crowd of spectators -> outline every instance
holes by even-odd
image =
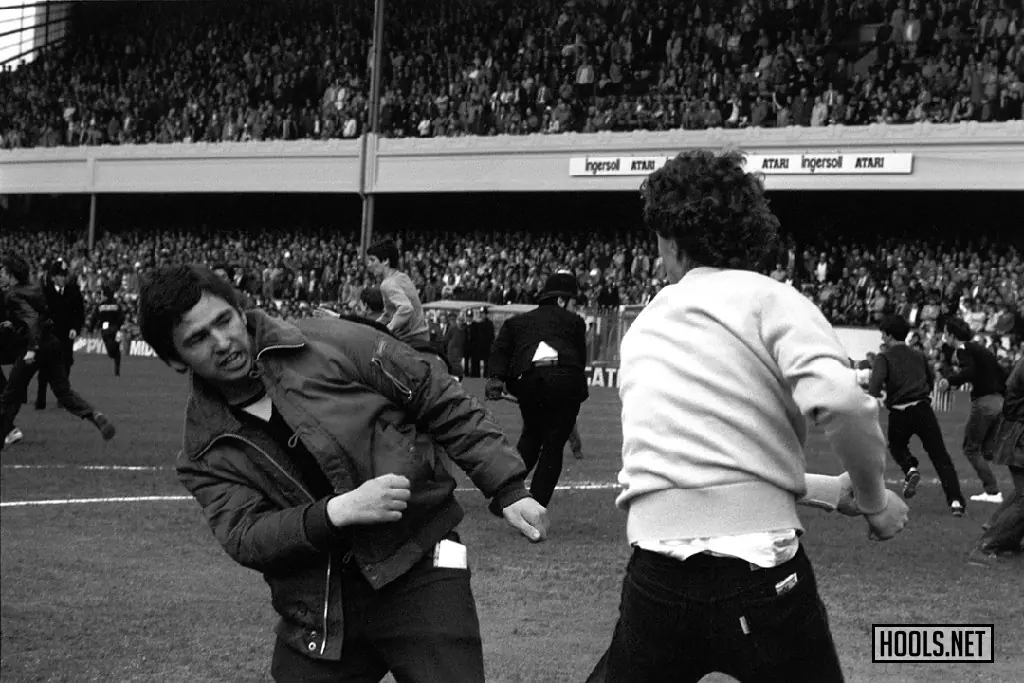
[[[765,126],[1014,120],[1024,117],[1024,23],[1021,0],[598,0],[450,0],[426,3],[415,0],[388,0],[382,74],[381,132],[393,138]],[[0,147],[15,147],[359,137],[367,127],[372,46],[372,1],[280,0],[275,2],[161,3],[80,3],[75,7],[71,36],[62,48],[0,75]]]
[[[840,239],[799,247],[789,238],[763,271],[773,278],[798,286],[835,325],[874,326],[884,313],[900,312],[916,327],[916,342],[933,356],[938,353],[939,324],[945,316],[961,315],[1006,364],[1010,364],[1024,352],[1024,254],[1014,248],[982,241],[971,244],[880,239],[869,245]],[[47,262],[59,256],[69,260],[91,308],[99,301],[104,287],[114,287],[131,313],[140,278],[153,267],[180,261],[199,262],[223,268],[255,304],[287,319],[312,315],[323,305],[345,313],[357,309],[362,291],[375,284],[358,252],[358,235],[309,230],[243,232],[129,231],[102,235],[90,253],[79,234],[8,229],[0,237],[0,250],[20,251],[43,271]],[[567,267],[578,276],[587,314],[615,316],[626,306],[644,306],[665,283],[654,239],[640,233],[606,235],[522,232],[437,233],[418,231],[392,234],[404,256],[402,266],[417,286],[424,303],[447,299],[497,304],[534,303],[547,274]],[[130,314],[128,336],[137,334]]]

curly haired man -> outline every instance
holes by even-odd
[[[697,151],[681,154],[649,177],[642,187],[644,223],[656,232],[669,283],[639,315],[622,341],[620,377],[623,441],[618,506],[628,511],[627,535],[633,550],[624,581],[619,618],[610,647],[589,681],[644,683],[669,680],[694,683],[715,670],[747,683],[761,681],[832,683],[844,680],[812,568],[799,540],[802,528],[796,505],[809,504],[866,518],[871,539],[886,540],[898,534],[906,523],[907,506],[883,484],[886,443],[879,427],[877,405],[859,387],[845,351],[823,314],[794,288],[754,272],[776,244],[777,225],[757,177],[744,171],[741,154]],[[848,473],[837,477],[806,474],[804,450],[809,424],[820,424]]]

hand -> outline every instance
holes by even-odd
[[[334,497],[328,502],[327,513],[332,524],[339,527],[353,525],[386,523],[399,521],[403,515],[402,511],[406,509],[410,498],[410,481],[404,476],[393,474],[385,474],[364,483],[356,489]]]
[[[838,476],[841,483],[841,494],[837,504],[836,510],[842,514],[848,516],[860,516],[862,513],[855,499],[855,492],[849,474],[845,472]]]
[[[74,341],[77,337],[78,335],[76,330],[70,330],[68,336],[70,340]]]
[[[25,364],[34,364],[36,357],[36,351],[30,350],[25,353],[24,359]]]
[[[548,523],[546,509],[533,498],[528,497],[519,500],[503,509],[502,513],[507,523],[519,531],[532,542],[536,543],[546,539]]]
[[[485,391],[486,400],[500,400],[506,391],[505,385],[503,381],[495,376],[487,380]]]
[[[908,506],[896,493],[890,490],[886,490],[886,508],[880,512],[872,515],[865,515],[869,526],[869,539],[882,541],[891,539],[901,532],[908,522]]]
[[[940,392],[945,392],[949,390],[950,386],[949,380],[945,378],[941,378],[938,382],[938,388]]]

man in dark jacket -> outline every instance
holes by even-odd
[[[1,366],[15,364],[18,359],[24,356],[26,349],[26,343],[23,337],[16,332],[13,323],[8,319],[6,307],[6,297],[0,294],[0,396],[2,396],[7,384],[7,379]],[[4,439],[4,445],[9,446],[23,439],[24,435],[18,427],[13,427]]]
[[[201,505],[217,540],[236,562],[263,573],[280,619],[271,669],[275,681],[379,680],[389,671],[411,683],[442,681],[484,681],[481,640],[464,547],[454,530],[464,514],[454,495],[456,483],[444,468],[440,456],[449,455],[500,508],[507,522],[535,543],[546,536],[546,512],[524,489],[525,467],[496,424],[447,372],[440,358],[420,353],[376,328],[349,320],[314,318],[289,324],[257,310],[241,311],[232,287],[205,267],[180,266],[161,269],[142,285],[139,306],[141,335],[173,370],[191,373],[192,389],[185,416],[184,443],[177,464],[178,477]]]
[[[963,452],[977,474],[983,486],[983,493],[972,496],[971,500],[998,504],[1003,502],[998,483],[988,463],[992,458],[992,448],[999,416],[1002,410],[1006,379],[1006,374],[994,353],[972,340],[973,332],[965,321],[956,318],[946,321],[944,341],[954,349],[954,356],[959,370],[940,381],[940,389],[956,388],[971,383],[971,408],[969,417],[964,427]]]
[[[27,349],[23,357],[17,359],[0,400],[0,437],[5,438],[12,430],[31,379],[41,365],[47,368],[50,384],[59,404],[67,411],[92,423],[100,432],[104,440],[111,440],[117,432],[108,418],[94,409],[91,404],[71,388],[60,349],[60,344],[52,330],[52,321],[41,288],[30,283],[30,267],[25,260],[15,254],[7,254],[0,262],[0,287],[3,291],[7,313],[16,331],[24,335]]]
[[[1010,496],[995,512],[987,524],[983,526],[984,532],[978,546],[969,554],[969,563],[987,566],[996,563],[1008,554],[1017,555],[1024,550],[1024,463],[1024,359],[1018,360],[1007,381],[1002,414],[995,441],[993,463],[1009,467],[1013,488]]]
[[[69,275],[68,267],[64,259],[58,259],[49,266],[47,279],[42,288],[53,323],[53,332],[59,343],[60,354],[69,375],[74,361],[74,342],[84,326],[84,300],[79,286]],[[49,382],[47,366],[40,366],[38,376],[38,388],[35,407],[38,411],[46,408],[46,390]]]
[[[916,435],[920,440],[938,475],[953,516],[962,517],[965,510],[965,502],[960,488],[958,476],[944,441],[941,429],[931,404],[931,395],[936,378],[931,364],[923,354],[905,343],[911,327],[900,315],[890,315],[883,318],[879,326],[883,339],[884,349],[875,358],[867,393],[877,398],[885,391],[885,404],[889,411],[888,432],[887,437],[890,453],[905,475],[904,497],[909,499],[915,495],[920,479],[918,462],[909,449],[910,439]]]
[[[561,472],[564,447],[574,427],[581,405],[589,397],[585,371],[586,349],[586,328],[583,319],[574,313],[578,289],[576,278],[565,271],[547,277],[536,309],[505,321],[495,339],[487,365],[488,379],[486,393],[489,399],[501,398],[506,388],[517,398],[523,422],[518,448],[528,470],[536,469],[531,485],[531,494],[546,507],[557,484]]]

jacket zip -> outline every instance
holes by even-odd
[[[270,462],[304,494],[313,502],[317,499],[297,480],[291,475],[264,450],[251,441],[239,435],[232,434],[220,436],[212,440],[205,450],[199,454],[200,456],[208,450],[220,439],[237,439],[250,446],[266,458]],[[328,563],[326,572],[325,593],[322,617],[322,639],[318,654],[324,655],[328,634],[328,619],[330,584],[332,569],[332,554],[328,552]],[[350,559],[351,549],[345,557],[346,562]]]
[[[411,399],[413,392],[389,372],[385,368],[382,362],[377,358],[372,358],[371,363],[377,366],[395,385],[406,399],[407,400]]]

